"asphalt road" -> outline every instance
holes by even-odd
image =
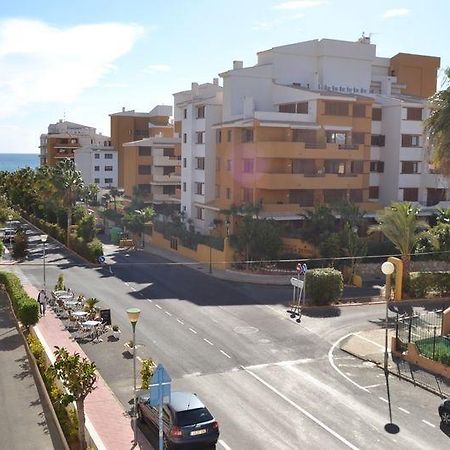
[[[64,273],[67,284],[77,293],[99,298],[102,306],[111,309],[113,323],[118,324],[122,331],[120,341],[104,335],[104,342],[82,344],[84,351],[96,362],[103,377],[126,409],[132,396],[132,369],[131,354],[123,344],[132,337],[125,310],[134,305],[142,310],[137,329],[137,353],[140,358],[151,357],[165,366],[173,380],[173,388],[197,392],[220,422],[221,434],[218,449],[257,449],[376,448],[441,449],[450,445],[447,430],[441,430],[437,413],[438,397],[393,377],[389,377],[392,422],[398,426],[398,433],[389,433],[384,426],[390,422],[388,397],[384,375],[380,370],[345,354],[334,345],[338,339],[351,332],[375,328],[383,325],[384,305],[309,310],[298,325],[285,312],[291,291],[283,287],[255,286],[218,280],[196,270],[177,265],[163,264],[164,260],[152,255],[120,253],[112,256],[114,276],[103,269],[91,269],[74,265],[74,259],[50,242],[46,270],[48,286],[53,286],[59,273]],[[31,237],[31,251],[29,263],[20,267],[21,272],[36,286],[42,286],[41,246],[33,248],[35,238]]]

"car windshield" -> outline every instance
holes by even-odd
[[[204,408],[199,408],[197,409],[189,410],[185,411],[181,411],[177,413],[177,425],[181,427],[209,421],[214,420],[208,409]]]

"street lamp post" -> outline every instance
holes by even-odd
[[[46,244],[48,237],[48,235],[44,234],[42,235],[40,235],[40,239],[43,244],[43,285],[45,293],[46,293],[46,251],[45,253],[46,248]]]
[[[384,371],[387,376],[388,370],[388,305],[390,300],[391,294],[391,276],[395,269],[394,265],[391,262],[387,261],[382,264],[381,268],[382,272],[386,277],[385,294],[386,305],[385,312],[385,337],[384,360]]]
[[[12,234],[10,230],[9,232],[9,249],[10,253],[12,249]],[[12,215],[8,215],[8,221],[11,222],[13,218],[13,216]],[[9,227],[11,228],[11,223],[9,223]]]
[[[210,241],[209,248],[209,274],[212,274],[212,248],[211,243]],[[210,234],[214,231],[215,227],[215,226],[213,223],[211,223],[208,228],[209,232],[210,230]]]
[[[130,308],[126,310],[128,318],[131,323],[133,332],[133,408],[134,430],[134,443],[137,444],[137,407],[136,384],[136,346],[135,333],[136,325],[138,321],[140,313],[140,309],[136,308]]]

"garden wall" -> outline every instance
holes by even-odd
[[[420,272],[424,271],[433,272],[446,271],[450,271],[450,263],[443,261],[411,261],[410,272]],[[361,275],[363,279],[367,280],[376,279],[384,279],[384,276],[381,271],[381,263],[358,263],[356,267],[356,272]]]

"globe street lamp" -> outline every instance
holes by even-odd
[[[386,276],[385,293],[386,306],[385,313],[385,338],[384,361],[384,369],[386,376],[388,372],[388,305],[390,300],[391,294],[391,276],[395,269],[394,265],[390,262],[386,260],[381,267],[382,273]]]
[[[40,241],[42,242],[43,246],[43,281],[44,291],[46,294],[46,253],[45,253],[47,238],[48,240],[48,235],[44,234],[42,235],[40,235]]]
[[[141,310],[137,308],[130,308],[126,310],[128,318],[131,323],[133,332],[133,392],[134,400],[133,404],[134,432],[134,441],[137,445],[137,407],[136,384],[136,348],[135,333],[136,325],[138,321]]]

